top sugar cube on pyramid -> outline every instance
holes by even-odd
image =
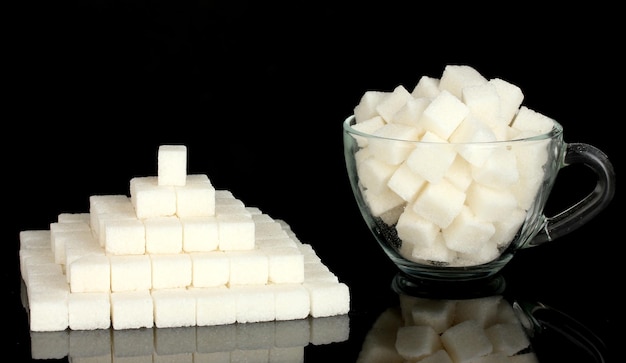
[[[158,150],[158,185],[163,186],[184,186],[186,182],[187,172],[187,148],[183,145],[161,145]]]

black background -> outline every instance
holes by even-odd
[[[590,143],[604,151],[613,163],[619,184],[621,171],[624,67],[622,24],[617,10],[609,6],[549,8],[524,5],[480,7],[473,2],[461,5],[408,2],[363,3],[297,2],[282,4],[248,1],[100,1],[25,3],[5,11],[4,86],[2,169],[4,194],[2,275],[9,320],[5,319],[9,352],[16,350],[18,359],[30,359],[30,345],[26,314],[19,300],[18,232],[25,229],[47,229],[61,212],[88,212],[88,197],[97,194],[128,194],[129,180],[135,176],[156,175],[156,153],[160,144],[177,143],[188,146],[188,173],[206,173],[217,189],[228,189],[246,204],[287,222],[303,242],[312,244],[325,263],[351,288],[351,339],[346,343],[308,351],[307,362],[329,354],[354,361],[373,318],[388,304],[389,284],[396,270],[376,244],[362,220],[349,187],[342,151],[341,125],[366,90],[390,90],[401,84],[411,90],[421,75],[439,77],[446,64],[469,64],[488,78],[500,77],[522,88],[525,105],[561,122],[566,141]],[[521,252],[505,271],[508,283],[522,296],[545,302],[577,318],[598,334],[614,354],[623,326],[621,254],[621,191],[618,185],[614,201],[590,223],[553,243]],[[582,197],[594,187],[593,176],[585,167],[562,169],[546,214]]]

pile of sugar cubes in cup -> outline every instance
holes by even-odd
[[[493,362],[538,363],[538,358],[532,348],[530,339],[510,303],[500,295],[460,300],[440,300],[400,295],[400,306],[384,311],[374,323],[364,342],[357,362],[414,362],[418,361],[431,362]]]
[[[350,301],[349,289],[321,260],[310,244],[302,243],[285,221],[273,218],[256,207],[247,206],[227,190],[216,190],[206,174],[187,174],[187,148],[183,145],[161,145],[158,150],[158,176],[133,177],[130,181],[130,195],[93,195],[89,197],[89,211],[84,213],[60,213],[48,230],[26,230],[20,232],[20,270],[26,288],[30,330],[37,331],[123,329],[221,325],[235,323],[278,321],[335,316],[348,313]]]
[[[528,144],[478,150],[468,143],[482,143],[526,138],[550,132],[554,124],[553,119],[521,105],[524,97],[519,87],[499,78],[488,79],[468,65],[447,65],[440,78],[422,76],[411,92],[401,85],[390,91],[366,91],[354,109],[355,130],[383,138],[355,137],[359,147],[356,158],[360,186],[371,213],[389,226],[395,226],[398,237],[402,242],[398,253],[410,260],[448,266],[475,265],[492,261],[509,244],[522,225],[544,179],[544,165],[548,159],[548,140],[538,140],[532,148]],[[388,142],[384,138],[420,141],[411,147]],[[450,147],[430,147],[431,142]]]

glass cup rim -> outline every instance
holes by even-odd
[[[562,136],[563,132],[563,128],[561,124],[552,118],[549,119],[553,122],[553,128],[549,131],[544,133],[531,136],[506,140],[488,141],[453,142],[437,142],[431,141],[411,140],[395,138],[381,136],[357,130],[352,127],[353,121],[355,121],[355,116],[353,113],[343,121],[343,128],[344,132],[369,139],[387,140],[388,141],[414,143],[428,144],[461,145],[503,145],[509,143],[515,143],[537,141],[557,138]]]

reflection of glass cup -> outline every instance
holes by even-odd
[[[380,245],[400,270],[401,284],[411,284],[420,281],[454,281],[479,279],[493,276],[507,263],[519,249],[538,245],[566,234],[583,225],[607,206],[613,197],[615,180],[612,164],[601,151],[590,145],[579,143],[564,143],[562,126],[555,121],[551,130],[543,134],[508,141],[463,143],[411,141],[366,133],[354,127],[357,119],[351,115],[343,123],[344,154],[350,183],[363,218]],[[595,189],[575,205],[551,217],[545,217],[543,210],[559,170],[579,162],[591,168],[598,177]]]
[[[433,299],[399,294],[399,305],[385,310],[375,321],[365,338],[357,360],[358,363],[375,362],[523,362],[528,363],[562,361],[594,361],[603,362],[604,345],[591,331],[574,319],[557,310],[538,303],[521,303],[516,300],[511,302],[502,295],[490,295],[467,299]]]

